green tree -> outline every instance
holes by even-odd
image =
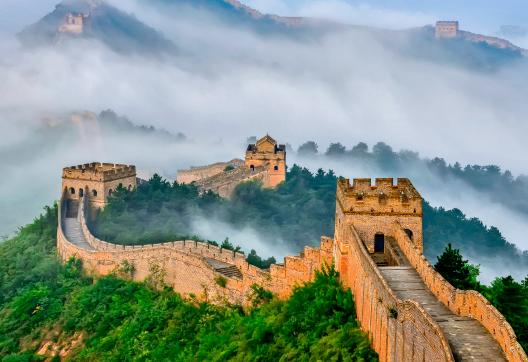
[[[437,258],[437,262],[434,267],[437,272],[438,272],[449,282],[456,288],[464,290],[469,289],[478,289],[478,283],[477,278],[479,274],[479,270],[478,266],[473,265],[464,260],[458,249],[453,249],[451,244],[449,243],[442,254]]]

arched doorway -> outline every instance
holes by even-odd
[[[413,240],[413,234],[412,230],[408,229],[404,229],[405,232],[411,241]]]
[[[84,191],[81,187],[79,190],[79,196],[82,197],[84,196]]]
[[[250,170],[252,173],[255,169],[255,166],[254,165],[250,165]]]
[[[382,233],[377,233],[376,235],[375,233],[374,244],[374,252],[384,252],[384,234]]]

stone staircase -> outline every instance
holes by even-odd
[[[206,258],[205,261],[217,272],[229,278],[242,279],[243,277],[242,273],[241,272],[235,265],[222,262],[214,259]]]
[[[449,343],[456,361],[506,361],[501,349],[497,343],[485,328],[477,321],[471,318],[458,316],[453,313],[432,294],[428,289],[417,272],[410,266],[406,265],[404,266],[380,266],[379,269],[390,287],[400,299],[404,300],[408,299],[418,302],[431,316],[439,325],[442,329]]]
[[[385,254],[381,252],[378,252],[376,253],[369,254],[371,255],[371,257],[378,267],[385,266],[389,266],[387,258]]]
[[[67,200],[68,204],[66,210],[66,215],[62,221],[62,225],[64,234],[69,242],[81,248],[88,250],[95,250],[86,240],[82,232],[81,225],[77,218],[79,206],[79,201],[75,200]]]
[[[231,278],[242,279],[243,277],[242,273],[241,272],[236,266],[232,265],[231,266],[222,268],[219,268],[214,271],[216,271],[225,276]]]

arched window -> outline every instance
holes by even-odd
[[[97,192],[94,188],[94,190],[92,190],[92,193],[93,197],[97,197]]]
[[[74,195],[75,194],[75,190],[72,186],[70,189],[70,194]]]
[[[384,252],[384,234],[382,233],[377,233],[375,234],[374,243],[374,252]]]
[[[406,233],[410,240],[413,240],[413,234],[412,230],[408,229],[404,229],[405,233]]]
[[[109,189],[108,194],[110,197],[112,195],[113,191],[112,189]]]
[[[121,183],[119,183],[118,187],[122,188],[123,186],[123,184]]]
[[[79,196],[82,197],[84,196],[84,191],[81,187],[79,190]]]

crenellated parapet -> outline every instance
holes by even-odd
[[[64,168],[62,174],[62,190],[66,199],[77,201],[82,197],[86,195],[93,209],[105,207],[108,198],[120,186],[130,190],[134,189],[137,185],[136,174],[136,167],[132,165],[93,162]]]
[[[383,251],[376,249],[376,239],[382,237],[380,243],[384,244],[384,238],[392,235],[392,223],[397,220],[404,227],[415,244],[423,251],[422,210],[422,198],[409,179],[399,177],[395,183],[393,178],[377,178],[373,184],[370,178],[353,179],[352,185],[349,179],[342,179],[338,181],[336,199],[336,233],[341,232],[339,226],[343,223],[354,225],[361,238],[370,252]]]

